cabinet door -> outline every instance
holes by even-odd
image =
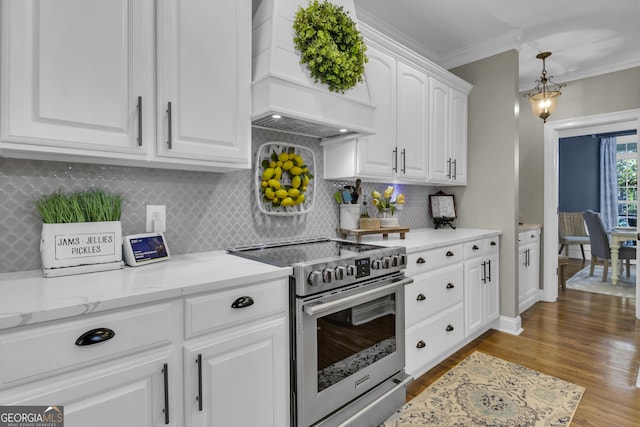
[[[483,282],[484,272],[481,258],[478,258],[465,262],[465,293],[464,297],[465,317],[465,336],[469,336],[480,330],[483,325]]]
[[[372,47],[367,47],[368,62],[365,66],[368,86],[372,103],[375,107],[375,120],[376,134],[358,140],[358,174],[369,175],[379,178],[394,177],[397,164],[397,154],[393,154],[396,147],[396,60],[391,56]]]
[[[500,308],[499,305],[499,256],[494,254],[493,256],[487,257],[485,261],[487,266],[487,276],[486,283],[483,283],[483,306],[483,323],[485,326],[499,317]]]
[[[284,318],[248,327],[235,333],[187,345],[184,352],[185,370],[185,399],[186,425],[203,427],[216,426],[253,426],[276,427],[287,426],[289,418],[288,409],[288,366],[287,327]],[[201,374],[198,370],[198,360],[200,360]],[[203,392],[199,396],[199,384]]]
[[[36,383],[0,392],[0,405],[64,405],[64,427],[127,427],[182,426],[182,414],[180,396],[182,388],[179,364],[176,357],[171,355],[168,351],[158,351],[141,357],[128,358],[115,363],[99,365],[66,375],[55,377]],[[165,386],[168,393],[168,407],[165,406]],[[166,387],[164,372],[167,363],[167,380]],[[168,409],[168,418],[165,417]]]
[[[176,158],[238,164],[250,167],[250,149],[251,143],[250,128],[251,40],[251,2],[247,0],[163,0],[158,7],[158,78],[158,156],[166,158]]]
[[[52,1],[2,0],[2,7],[2,130],[0,147],[4,152],[19,151],[24,158],[36,155],[59,159],[71,156],[127,158],[146,155],[147,148],[154,138],[154,58],[153,3],[149,0],[134,1],[62,0]],[[139,111],[139,96],[142,107]]]
[[[430,86],[429,109],[429,146],[428,159],[429,165],[428,176],[429,182],[438,183],[449,183],[451,179],[452,167],[452,157],[448,143],[449,139],[449,87],[444,83],[432,77],[429,82]]]
[[[415,180],[421,182],[426,181],[427,175],[428,136],[428,87],[429,79],[425,73],[399,61],[397,67],[397,121],[398,177],[404,180]]]
[[[455,184],[467,184],[467,122],[468,100],[466,95],[450,88],[451,117],[450,118],[450,146],[453,165],[452,178]]]

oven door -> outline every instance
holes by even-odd
[[[297,373],[297,414],[298,426],[310,426],[404,369],[405,364],[404,335],[404,285],[413,282],[402,273],[385,278],[380,278],[316,299],[300,299],[297,303]]]

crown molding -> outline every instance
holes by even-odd
[[[514,49],[520,51],[520,41],[522,37],[522,31],[518,30],[514,30],[496,38],[476,43],[466,47],[456,50],[441,56],[441,64],[445,69],[450,69],[486,58]]]

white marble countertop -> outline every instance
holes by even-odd
[[[536,224],[522,223],[520,224],[519,225],[519,232],[529,231],[538,229],[542,229],[542,225],[540,224]]]
[[[455,229],[445,228],[440,229],[421,229],[411,230],[405,234],[405,239],[400,239],[399,233],[389,232],[388,239],[384,240],[382,235],[368,235],[362,236],[362,241],[388,246],[405,246],[408,254],[435,248],[447,245],[456,244],[472,240],[498,236],[502,234],[501,230],[479,229],[471,229],[459,228]],[[348,240],[355,240],[355,238],[351,238]]]
[[[224,251],[216,251],[173,256],[170,260],[138,267],[126,267],[120,270],[49,278],[43,278],[41,270],[0,274],[0,329],[54,320],[188,295],[197,293],[217,290],[257,282],[263,282],[289,276],[292,272],[291,268],[281,268],[228,254]]]

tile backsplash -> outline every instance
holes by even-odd
[[[261,213],[256,204],[253,184],[254,171],[248,170],[230,172],[226,174],[171,170],[0,158],[0,272],[12,272],[37,269],[41,267],[39,248],[41,225],[34,203],[39,196],[59,190],[66,191],[101,188],[121,194],[124,198],[122,218],[123,235],[145,232],[146,204],[167,205],[167,226],[166,237],[173,254],[178,254],[225,249],[236,246],[315,237],[334,237],[339,223],[339,208],[333,198],[337,183],[322,179],[323,159],[321,147],[316,139],[253,128],[253,153],[264,142],[279,141],[302,145],[314,151],[316,162],[316,190],[314,207],[309,213],[290,217],[278,217]],[[428,216],[428,195],[437,192],[433,187],[398,185],[396,193],[403,192],[407,200],[403,210],[398,214],[402,225],[412,228],[432,227]],[[369,194],[374,189],[382,191],[387,184],[363,183],[363,194]]]

